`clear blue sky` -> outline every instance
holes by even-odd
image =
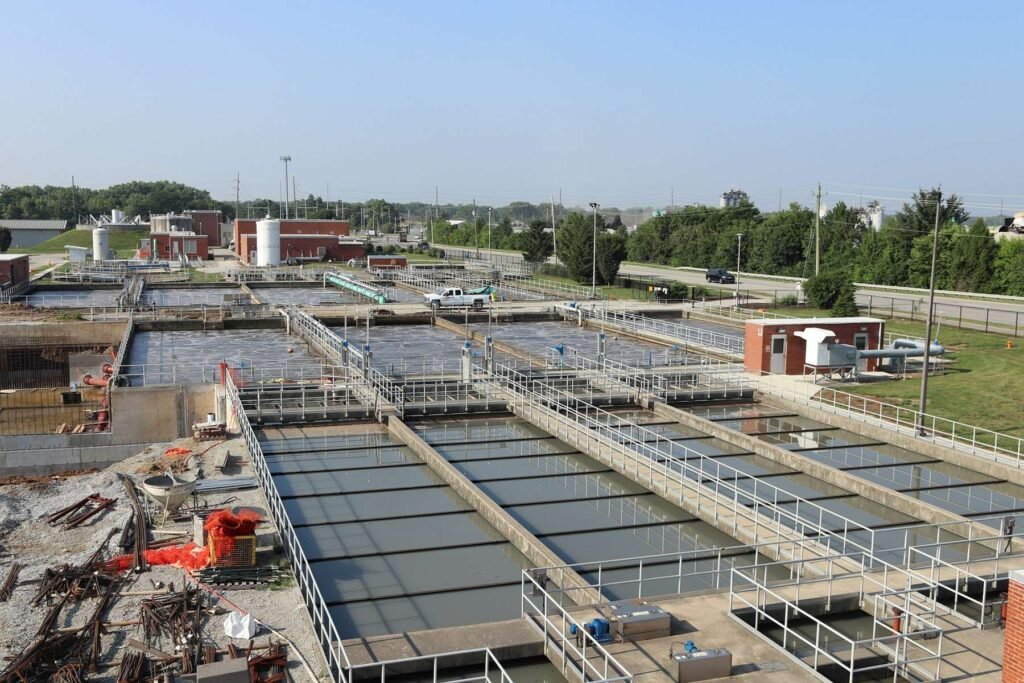
[[[968,195],[976,215],[999,203],[985,193],[1024,203],[1020,160],[1024,137],[1019,38],[1024,2],[999,2],[504,2],[75,2],[5,3],[0,52],[0,184],[81,184],[95,188],[130,179],[171,179],[207,188],[217,197],[234,199],[234,173],[241,173],[243,196],[278,196],[283,169],[278,155],[290,153],[300,192],[346,199],[432,200],[436,183],[443,201],[542,201],[562,187],[566,204],[664,205],[674,187],[676,202],[712,201],[728,186],[742,187],[767,208],[782,199],[810,203],[814,182],[823,181],[833,201],[851,196],[902,197],[895,190],[933,184]]]

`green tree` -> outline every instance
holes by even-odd
[[[551,234],[545,231],[551,226],[548,222],[536,219],[531,221],[527,230],[521,234],[521,246],[524,258],[528,263],[537,264],[544,262],[553,252],[553,244]]]
[[[606,231],[598,234],[597,249],[597,274],[598,284],[613,285],[621,264],[627,253],[626,238],[619,232],[610,233]]]
[[[853,317],[859,315],[859,310],[856,303],[855,296],[855,288],[853,284],[849,279],[845,279],[840,286],[835,301],[830,309],[830,313],[834,316],[839,317]]]
[[[9,249],[13,239],[10,229],[6,227],[0,226],[0,253],[4,253]]]
[[[841,272],[823,272],[819,275],[807,279],[804,284],[804,289],[809,302],[814,307],[827,310],[832,309],[836,304],[845,285],[850,282],[849,277]]]
[[[999,250],[995,262],[995,278],[996,288],[1003,294],[1018,296],[1024,296],[1024,239],[1005,239],[999,243]]]
[[[991,236],[982,218],[974,221],[968,231],[958,230],[953,234],[943,265],[944,277],[941,281],[942,288],[962,291],[985,292],[992,288],[995,269],[995,263],[1000,247]]]
[[[589,283],[591,278],[593,259],[593,217],[577,212],[573,212],[559,225],[557,239],[559,247],[559,259],[565,267],[570,277],[581,283]],[[597,232],[602,233],[604,229],[603,216],[597,215]]]

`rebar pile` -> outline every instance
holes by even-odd
[[[134,568],[136,572],[146,571],[149,567],[145,557],[148,541],[148,535],[146,514],[134,483],[130,478],[125,477],[123,481],[125,489],[133,510],[133,519],[130,523],[133,527],[132,536]]]
[[[102,497],[97,494],[93,494],[73,504],[52,514],[48,518],[48,524],[53,525],[61,524],[64,529],[70,529],[79,526],[112,505],[116,499]]]
[[[140,618],[147,641],[151,643],[165,636],[173,643],[175,650],[181,653],[180,661],[182,674],[193,672],[201,644],[202,594],[195,586],[187,586],[180,591],[143,600],[140,606]]]
[[[15,562],[12,565],[2,586],[0,586],[0,602],[4,602],[8,600],[16,587],[19,574],[22,567],[19,563]]]
[[[116,683],[138,683],[142,678],[145,665],[147,660],[143,654],[126,650],[123,655],[116,676]]]
[[[283,645],[276,643],[271,643],[267,653],[250,658],[248,662],[250,677],[250,683],[283,683],[286,679],[285,669],[287,665],[287,655]]]

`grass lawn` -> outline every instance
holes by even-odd
[[[1024,418],[1021,413],[1021,397],[1024,393],[1024,349],[1015,340],[1015,349],[1006,349],[1007,335],[992,334],[943,326],[937,330],[933,329],[933,335],[947,350],[952,363],[944,374],[929,375],[927,411],[932,414],[1016,436],[1024,436]],[[913,408],[919,405],[920,377],[906,379],[845,385],[840,388],[851,393],[868,396],[893,404]],[[913,337],[924,337],[926,325],[916,322],[886,320],[886,331]],[[809,317],[827,313],[816,309],[777,309],[779,313],[792,313],[793,317]]]
[[[92,248],[92,230],[76,230],[72,229],[32,247],[20,251],[31,254],[62,253],[65,246],[78,246]],[[125,257],[134,255],[138,245],[139,240],[148,236],[148,229],[120,231],[108,231],[108,239],[109,247],[115,251],[116,255]]]
[[[604,285],[597,287],[598,292],[605,296],[615,299],[644,300],[648,299],[642,291],[630,288],[618,287]],[[573,285],[589,289],[588,285],[582,284],[568,277],[544,274],[536,274],[532,279],[538,281],[547,281],[556,283]],[[653,300],[652,296],[649,300]]]

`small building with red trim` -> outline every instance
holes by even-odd
[[[28,281],[30,277],[30,271],[29,256],[24,254],[17,254],[5,253],[0,255],[0,287],[6,287]]]
[[[806,340],[794,333],[811,328],[821,328],[833,332],[837,343],[851,345],[859,349],[880,349],[884,342],[884,320],[866,317],[846,317],[842,318],[765,319],[747,320],[745,324],[745,338],[744,367],[749,372],[760,374],[776,374],[799,375],[804,373],[807,344]],[[879,359],[870,358],[859,360],[859,370],[875,370]]]

